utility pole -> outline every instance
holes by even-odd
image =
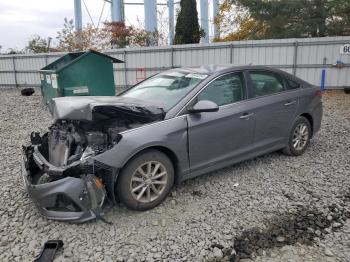
[[[169,45],[171,45],[173,44],[174,34],[174,0],[168,0],[167,3],[168,7],[169,19],[169,30],[168,37]]]
[[[201,42],[204,43],[208,43],[209,41],[209,29],[208,12],[208,0],[200,0],[200,25],[203,30],[204,30],[205,36],[201,38]]]
[[[216,24],[215,23],[215,18],[217,17],[219,10],[219,1],[217,0],[213,0],[213,16],[214,32],[214,36],[215,38],[219,38],[220,36],[220,32],[219,28],[220,29],[218,25]]]
[[[48,37],[47,44],[48,42],[47,48],[48,52],[50,52],[51,40],[53,39],[50,37]]]
[[[81,4],[81,0],[74,0],[74,14],[75,20],[74,18],[75,26],[76,31],[81,31],[82,29],[82,15]]]
[[[111,0],[111,16],[112,22],[123,22],[124,20],[124,5],[123,0]]]
[[[157,31],[157,1],[155,0],[145,0],[144,3],[145,26],[145,30],[149,32],[153,32]]]

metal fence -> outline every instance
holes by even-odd
[[[195,66],[205,64],[264,65],[281,69],[297,76],[315,85],[320,85],[322,67],[326,67],[326,75],[325,84],[326,88],[340,88],[350,85],[350,55],[341,54],[340,50],[343,45],[350,43],[350,36],[346,37],[307,38],[293,39],[255,40],[207,44],[182,45],[159,47],[137,48],[110,50],[105,53],[126,62],[114,65],[114,73],[117,91],[136,83],[143,78],[174,67]],[[0,87],[10,87],[39,86],[40,80],[37,70],[52,62],[65,53],[47,53],[49,54],[25,55],[6,55],[0,56]],[[333,65],[340,59],[344,64],[342,68],[338,68]]]

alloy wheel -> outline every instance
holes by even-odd
[[[166,169],[164,165],[157,161],[149,161],[140,165],[135,171],[132,176],[130,183],[130,188],[133,198],[138,201],[143,203],[147,203],[151,202],[155,200],[162,194],[166,187],[168,180],[168,174]]]
[[[308,126],[304,123],[299,123],[301,124],[298,124],[294,131],[293,136],[292,144],[294,148],[294,149],[299,151],[303,150],[307,143],[308,142],[309,134]]]

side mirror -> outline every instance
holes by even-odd
[[[200,100],[192,107],[188,109],[188,112],[193,113],[210,112],[216,112],[219,110],[219,106],[215,103],[211,101],[207,100]]]

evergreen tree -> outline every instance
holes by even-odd
[[[198,19],[198,14],[196,6],[196,0],[181,0],[180,5],[180,11],[178,15],[177,20],[175,32],[174,44],[184,44],[199,43],[200,39],[203,34],[199,26]]]

